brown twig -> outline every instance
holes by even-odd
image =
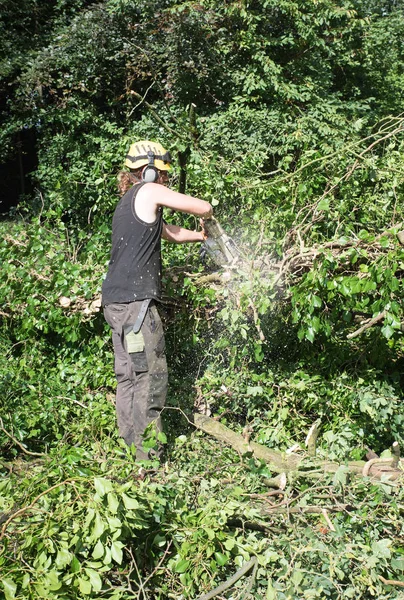
[[[3,421],[0,416],[0,429],[5,435],[11,439],[13,443],[17,445],[25,454],[32,456],[43,457],[47,455],[44,453],[38,453],[29,451],[11,434],[4,428]]]
[[[359,336],[366,330],[370,328],[376,324],[380,321],[385,318],[386,315],[386,311],[383,311],[374,317],[366,321],[360,328],[353,332],[347,335],[347,339],[352,339]]]
[[[197,599],[200,600],[210,600],[215,597],[222,593],[231,587],[244,575],[253,568],[252,580],[253,579],[252,583],[254,582],[256,571],[257,563],[257,559],[258,558],[254,557],[246,563],[231,577],[213,590],[202,596]],[[252,587],[252,584],[251,585],[248,587]]]
[[[68,479],[61,482],[49,488],[34,498],[30,505],[23,507],[10,515],[10,516],[5,522],[1,531],[0,536],[0,541],[2,540],[5,534],[6,530],[8,526],[13,520],[17,518],[22,514],[32,509],[38,500],[45,495],[57,488],[63,485],[69,484],[74,486],[74,482],[77,481],[77,477],[76,479]]]
[[[266,339],[264,334],[261,328],[260,323],[258,312],[256,307],[251,298],[249,300],[249,305],[251,308],[253,312],[253,317],[255,326],[259,335],[260,341],[264,342]]]
[[[394,580],[390,580],[386,579],[380,575],[379,574],[379,579],[381,580],[383,584],[388,585],[402,587],[404,587],[404,582],[402,581]]]

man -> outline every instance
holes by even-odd
[[[119,174],[119,186],[122,196],[115,210],[112,226],[112,251],[107,274],[102,287],[102,299],[105,317],[112,330],[112,336],[115,358],[115,372],[117,380],[116,407],[118,425],[120,434],[128,445],[136,446],[136,459],[145,460],[151,457],[142,447],[142,436],[147,426],[153,421],[158,431],[162,429],[160,413],[165,404],[167,385],[167,370],[163,329],[156,305],[161,298],[161,238],[174,243],[202,242],[205,238],[204,231],[193,231],[165,223],[162,214],[164,207],[194,215],[203,218],[209,218],[212,214],[212,207],[208,202],[167,189],[171,157],[160,144],[149,141],[141,141],[131,145],[124,165],[130,169]]]

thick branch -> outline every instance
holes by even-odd
[[[308,475],[308,471],[304,471],[305,461],[305,457],[296,455],[286,455],[280,451],[272,450],[254,442],[249,441],[248,444],[241,435],[234,432],[224,425],[213,419],[200,414],[194,414],[194,423],[197,428],[212,436],[216,439],[230,445],[240,454],[252,452],[255,457],[267,463],[272,471],[279,473],[284,473],[297,472],[300,470],[302,474]],[[392,459],[383,459],[371,464],[360,461],[351,461],[346,466],[351,473],[357,476],[362,476],[366,464],[367,465],[366,474],[379,479],[383,476],[387,476],[389,480],[398,480],[403,474],[401,469],[390,466]],[[315,461],[318,468],[325,473],[334,473],[340,468],[341,464],[331,461]],[[404,462],[400,460],[400,465]]]

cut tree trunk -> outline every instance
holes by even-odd
[[[246,442],[242,435],[236,433],[216,420],[201,414],[194,414],[194,421],[195,426],[216,439],[229,445],[240,454],[252,453],[255,458],[262,460],[269,465],[270,469],[277,473],[306,472],[308,476],[310,471],[315,469],[317,474],[322,471],[326,473],[334,473],[341,467],[340,463],[324,460],[315,459],[304,454],[300,455],[294,454],[287,455],[279,451],[267,448],[260,444],[253,442]],[[395,467],[394,462],[398,459],[394,458],[377,459],[377,462],[371,461],[351,461],[345,464],[350,473],[359,476],[368,476],[374,478],[394,481],[403,476],[404,463],[402,458]]]

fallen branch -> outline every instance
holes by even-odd
[[[192,283],[198,286],[204,285],[208,283],[216,283],[223,284],[225,281],[225,279],[221,273],[215,272],[205,275],[207,274],[194,273],[196,274],[189,273],[185,273],[186,276],[192,279]]]
[[[67,484],[74,485],[75,481],[77,481],[77,478],[73,479],[68,479],[61,482],[52,486],[44,491],[34,498],[31,504],[16,511],[12,513],[9,517],[5,522],[2,528],[0,535],[0,541],[2,540],[5,534],[7,528],[10,523],[21,515],[30,510],[31,510],[39,499],[50,492],[59,487]]]
[[[216,439],[229,445],[241,455],[251,452],[254,457],[267,463],[272,471],[279,473],[299,472],[307,476],[311,473],[303,468],[308,456],[292,454],[287,455],[279,451],[270,449],[251,441],[247,443],[243,436],[234,432],[221,423],[201,414],[194,414],[194,425],[199,429],[212,436]],[[392,467],[385,463],[392,463],[393,459],[379,459],[371,464],[360,461],[350,461],[346,466],[350,473],[357,476],[363,476],[365,465],[367,465],[366,476],[371,472],[372,477],[379,479],[384,476],[393,481],[399,479],[403,474],[402,469]],[[313,467],[313,462],[321,473],[334,473],[341,467],[339,463],[325,460],[319,461],[309,458],[309,465]],[[399,465],[404,464],[401,459]]]
[[[353,332],[347,335],[347,339],[352,339],[359,336],[360,335],[366,330],[370,328],[380,321],[385,318],[387,312],[383,311],[374,317],[366,321],[360,328]]]
[[[319,427],[321,423],[321,419],[317,419],[313,424],[310,429],[307,435],[305,442],[307,449],[308,455],[314,457],[316,453],[316,447],[317,439],[319,432]]]
[[[327,509],[324,508],[322,511],[323,516],[330,530],[331,531],[335,532],[336,530],[335,526],[333,524],[328,515]]]
[[[391,458],[373,458],[366,462],[363,468],[362,473],[363,477],[365,477],[369,476],[370,471],[372,467],[373,466],[377,464],[384,465],[389,465],[393,466],[395,462],[395,457]]]
[[[11,439],[13,443],[17,445],[25,454],[32,456],[43,457],[47,455],[44,453],[38,453],[29,451],[11,434],[5,429],[3,423],[3,421],[0,417],[0,429],[5,435]]]
[[[246,563],[231,577],[216,588],[200,597],[196,600],[210,600],[215,597],[224,592],[231,587],[244,575],[253,568],[252,581],[249,586],[250,590],[251,588],[255,577],[257,566],[257,559],[258,558],[254,557]]]
[[[402,587],[404,587],[404,583],[403,581],[393,580],[389,580],[379,575],[379,579],[381,580],[383,584],[388,585]]]
[[[320,514],[327,518],[326,519],[330,527],[330,523],[328,516],[326,517],[327,512],[339,512],[348,511],[352,510],[352,505],[348,504],[341,504],[333,506],[321,507],[323,506],[314,506],[290,507],[282,503],[279,505],[269,506],[265,508],[265,513],[276,514]]]

